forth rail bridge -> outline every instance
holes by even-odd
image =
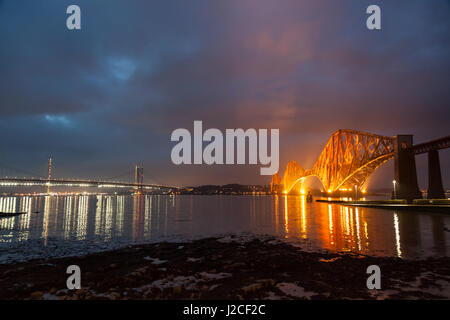
[[[397,135],[393,137],[385,136],[352,130],[340,130],[334,131],[311,170],[304,170],[296,161],[289,161],[282,179],[277,173],[272,177],[271,190],[276,193],[288,194],[295,186],[300,185],[300,190],[305,179],[311,176],[318,177],[326,191],[331,194],[341,190],[351,190],[355,188],[364,192],[367,188],[368,180],[371,174],[382,165],[392,158],[395,162],[394,185],[394,198],[410,200],[423,198],[418,186],[415,158],[418,154],[428,153],[428,199],[444,199],[445,195],[442,180],[438,150],[450,147],[450,136],[444,137],[427,142],[413,145],[413,135]]]

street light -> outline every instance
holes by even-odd
[[[394,194],[394,199],[397,199],[396,184],[397,184],[396,180],[393,180]]]
[[[358,200],[358,196],[357,198],[358,194],[357,189],[357,185],[355,185],[355,200]]]

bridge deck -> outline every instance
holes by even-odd
[[[448,148],[450,147],[450,136],[446,136],[438,139],[423,143],[414,145],[410,148],[415,155],[419,154],[426,153],[433,150],[438,150]]]
[[[156,189],[171,189],[177,187],[148,184],[141,184],[117,182],[86,180],[60,179],[50,179],[50,180],[35,178],[0,178],[0,186],[49,186],[60,186],[83,187],[88,187],[111,188],[133,188]]]

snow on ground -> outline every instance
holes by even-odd
[[[156,265],[163,264],[167,262],[167,260],[161,260],[158,258],[152,258],[148,256],[147,256],[143,258],[145,259],[143,260],[151,261],[152,264]]]
[[[411,293],[410,299],[414,299],[415,294],[418,292],[425,294],[429,294],[444,299],[450,299],[450,276],[437,275],[437,274],[430,272],[423,272],[416,278],[414,282],[406,282],[399,280],[394,280],[398,283],[392,289],[386,290],[381,289],[379,290],[371,290],[371,296],[379,300],[394,298],[399,295],[403,295]]]
[[[232,276],[232,274],[230,273],[225,273],[223,272],[219,273],[215,273],[201,272],[199,274],[203,279],[212,280],[217,280],[227,278]]]
[[[204,259],[203,257],[199,258],[188,257],[186,261],[189,262],[195,263],[198,262],[202,261]]]
[[[150,290],[153,288],[157,288],[161,290],[173,288],[174,289],[179,288],[180,291],[182,287],[186,290],[194,290],[198,289],[200,285],[204,285],[206,283],[210,281],[223,279],[227,278],[232,277],[232,273],[215,273],[201,272],[193,276],[179,276],[172,278],[169,277],[167,278],[157,280],[147,285],[133,289],[139,292],[145,292]],[[211,290],[221,285],[217,284],[208,289]]]
[[[313,296],[318,294],[317,293],[305,291],[304,288],[299,286],[294,283],[290,283],[282,282],[284,283],[279,283],[275,286],[285,294],[289,296],[300,298],[304,298],[309,299]]]

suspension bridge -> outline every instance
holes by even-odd
[[[47,177],[39,176],[41,175],[31,173],[26,170],[18,169],[13,167],[0,164],[1,168],[34,176],[32,178],[26,177],[0,177],[0,187],[31,187],[38,186],[47,188],[47,193],[50,193],[52,187],[91,187],[108,189],[115,188],[119,188],[132,189],[139,192],[144,191],[168,191],[177,189],[177,187],[158,184],[144,184],[144,172],[142,167],[138,165],[135,166],[134,171],[134,181],[132,182],[114,181],[114,179],[127,175],[131,175],[131,169],[124,174],[114,177],[102,180],[72,179],[63,178],[59,179],[52,177],[53,161],[51,155],[48,159],[47,172]]]

